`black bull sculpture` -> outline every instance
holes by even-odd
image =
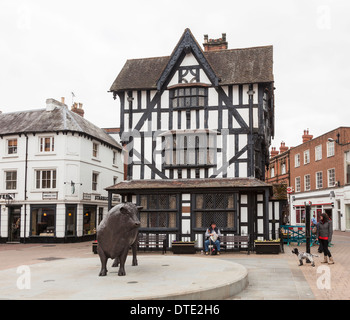
[[[101,269],[99,276],[107,276],[107,260],[110,258],[115,259],[113,267],[117,267],[120,262],[118,276],[125,276],[125,263],[130,245],[132,248],[133,256],[132,265],[137,267],[137,255],[136,257],[138,234],[138,230],[140,226],[140,222],[138,218],[138,210],[142,209],[142,207],[138,207],[132,203],[121,203],[110,210],[97,228],[98,253],[101,261]]]

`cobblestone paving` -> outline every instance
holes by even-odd
[[[320,264],[323,259],[323,254],[319,254],[316,247],[311,247],[311,253],[319,255],[319,257],[315,268],[308,268],[300,267],[314,294],[316,299],[327,300],[350,300],[350,233],[335,231],[333,237],[332,243],[335,245],[329,248],[335,262],[335,265]]]

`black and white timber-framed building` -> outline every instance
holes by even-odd
[[[220,39],[212,40],[205,36],[204,51],[200,46],[189,29],[186,29],[170,56],[128,60],[112,85],[110,89],[120,108],[120,134],[122,143],[127,151],[125,159],[126,180],[108,188],[110,200],[114,193],[121,194],[123,201],[131,201],[143,207],[140,216],[142,232],[169,234],[168,245],[173,240],[196,240],[199,248],[203,246],[203,234],[213,219],[224,234],[251,234],[251,239],[276,237],[274,233],[278,228],[280,208],[279,203],[269,201],[272,190],[270,185],[264,182],[265,172],[269,157],[269,148],[274,132],[274,99],[273,46],[268,46],[240,49],[227,49],[226,34]]]

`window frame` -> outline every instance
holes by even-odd
[[[287,173],[286,163],[284,162],[282,163],[281,164],[281,175],[283,175]]]
[[[202,109],[208,106],[208,88],[203,86],[192,85],[190,86],[182,86],[170,89],[169,95],[170,107],[175,110],[188,109]]]
[[[322,144],[318,145],[315,148],[315,161],[319,161],[322,160]]]
[[[335,156],[335,141],[328,141],[327,144],[327,157],[330,157]]]
[[[164,168],[184,168],[215,167],[217,162],[217,146],[216,135],[209,132],[202,133],[180,132],[165,135],[164,164]],[[190,139],[192,139],[192,146],[190,143]]]
[[[175,231],[179,230],[180,226],[179,214],[182,208],[180,202],[180,194],[175,192],[166,194],[162,193],[154,194],[150,193],[137,195],[137,205],[142,206],[142,210],[138,214],[139,219],[141,223],[140,231],[145,231],[167,231],[171,230]],[[163,223],[166,226],[162,226]]]
[[[334,187],[336,185],[336,181],[335,168],[329,168],[331,169],[327,169],[327,177],[328,187]],[[333,172],[333,180],[334,180],[333,184],[329,183],[331,182],[330,179],[331,178],[330,173],[332,170]]]
[[[316,175],[316,189],[322,189],[323,187],[323,172],[321,171],[317,171],[315,175]],[[321,176],[321,187],[319,184],[319,179],[318,175],[320,174]]]
[[[10,190],[12,191],[17,190],[17,170],[6,170],[4,171],[5,183],[5,189],[6,191]],[[15,173],[15,180],[11,179],[11,180],[6,179],[8,178],[8,174],[12,174]],[[8,188],[8,183],[12,183],[14,184],[14,188]]]
[[[92,174],[92,181],[91,188],[92,186],[92,191],[96,191],[96,192],[98,191],[99,183],[99,174],[101,173],[93,171]],[[94,175],[96,178],[96,180],[94,180]],[[95,186],[95,190],[94,188]]]
[[[310,149],[308,149],[304,151],[304,165],[309,164],[310,162]]]
[[[301,177],[299,176],[295,178],[295,192],[301,192]]]
[[[6,155],[10,156],[14,156],[18,154],[18,139],[16,138],[10,138],[6,140]],[[15,146],[10,146],[10,141],[15,141]],[[10,153],[10,148],[14,150],[11,152]]]
[[[30,236],[33,237],[56,237],[57,222],[56,217],[57,219],[57,208],[55,204],[42,205],[40,204],[36,204],[34,205],[30,205]],[[53,225],[46,226],[46,228],[44,232],[39,232],[39,226],[37,221],[38,219],[38,214],[45,216],[45,212],[44,213],[41,211],[46,211],[49,212],[50,219],[48,218],[46,219],[52,221]],[[34,214],[37,210],[35,220],[34,218]],[[49,227],[53,232],[48,232]],[[40,234],[33,234],[34,231]],[[33,224],[35,223],[36,222],[35,228]]]
[[[40,136],[39,139],[39,153],[42,154],[54,153],[55,151],[55,138],[53,135],[49,135],[47,136]],[[46,139],[49,139],[49,150],[46,150],[46,143],[47,145]]]
[[[57,177],[58,177],[57,173],[57,169],[56,168],[54,169],[35,169],[34,172],[35,172],[34,177],[34,182],[35,188],[33,189],[40,190],[56,190],[57,188]],[[43,181],[46,181],[46,185],[47,185],[48,180],[50,185],[48,188],[47,186],[43,187]],[[47,178],[47,173],[50,172],[50,176],[51,177]],[[45,173],[45,177],[43,177],[44,175],[44,171]],[[39,174],[39,180],[38,177],[38,172]],[[39,187],[38,184],[38,180],[39,182]]]
[[[100,147],[99,143],[95,142],[92,142],[92,156],[93,158],[98,159],[99,157],[99,145]]]
[[[304,191],[310,191],[311,189],[311,176],[310,174],[306,174],[305,176],[304,174]],[[307,181],[307,177],[308,179],[308,184]],[[308,185],[308,189],[307,187]]]
[[[238,216],[239,192],[221,192],[217,193],[205,192],[192,193],[193,200],[191,201],[194,205],[192,217],[192,230],[196,233],[200,232],[203,233],[208,227],[210,223],[204,223],[210,221],[217,220],[217,217],[221,215],[224,220],[226,219],[226,225],[218,224],[218,228],[224,232],[236,232],[238,228]],[[197,215],[200,214],[201,226],[197,226]],[[212,205],[208,205],[208,200],[211,200]],[[229,222],[234,225],[228,227],[228,221]],[[222,206],[218,205],[218,201],[222,202]],[[232,206],[229,205],[230,199],[232,202]],[[212,199],[205,199],[209,197]],[[199,199],[196,197],[201,197]],[[225,205],[227,202],[227,206]]]
[[[295,164],[295,168],[301,167],[300,166],[300,153],[296,153],[298,154],[295,154],[294,159]]]

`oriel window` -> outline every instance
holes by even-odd
[[[208,92],[207,88],[201,87],[187,87],[185,88],[177,88],[170,91],[170,100],[172,108],[184,108],[201,107],[205,107],[207,104],[207,100]]]
[[[165,137],[165,165],[192,166],[198,166],[215,165],[216,159],[216,135],[207,133],[199,134],[193,134],[183,132],[185,133],[179,133],[167,135]]]

